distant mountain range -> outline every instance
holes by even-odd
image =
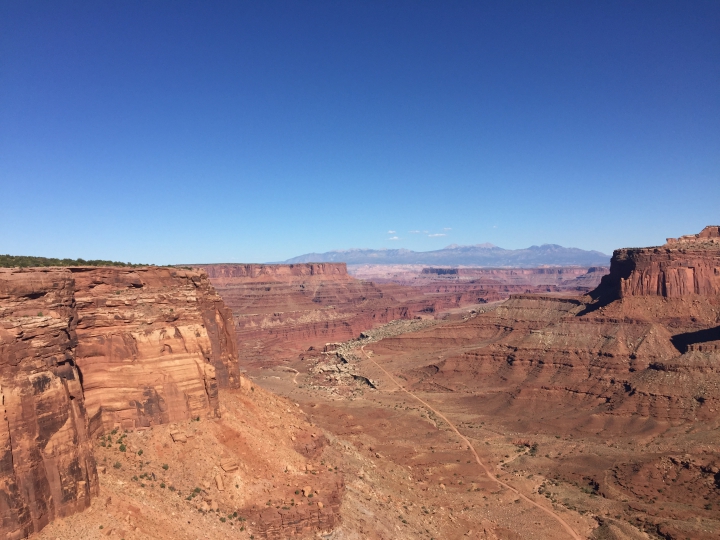
[[[350,265],[369,264],[417,264],[437,266],[526,267],[547,265],[552,266],[609,266],[610,256],[597,251],[589,251],[576,248],[568,248],[554,244],[544,244],[540,246],[532,246],[524,249],[510,250],[498,247],[492,244],[482,244],[467,246],[461,246],[453,244],[439,250],[423,252],[418,252],[406,249],[383,249],[379,250],[367,249],[336,250],[324,253],[311,253],[295,257],[283,262],[288,264],[314,262],[345,262]]]

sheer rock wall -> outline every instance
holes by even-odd
[[[39,529],[55,518],[68,515],[89,507],[91,496],[97,492],[97,472],[88,435],[88,423],[80,377],[74,362],[74,349],[77,343],[75,327],[77,315],[74,299],[74,282],[69,271],[56,269],[15,271],[3,269],[0,275],[0,538],[22,538]]]
[[[164,268],[104,268],[0,269],[0,538],[24,538],[57,517],[63,517],[87,508],[98,489],[97,474],[90,436],[111,428],[132,428],[215,414],[218,407],[218,387],[238,387],[240,380],[233,318],[203,272]]]

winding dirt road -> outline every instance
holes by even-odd
[[[457,436],[465,442],[468,448],[473,455],[476,462],[483,470],[488,477],[499,485],[511,491],[523,500],[547,514],[557,521],[570,536],[576,540],[583,540],[563,518],[551,510],[539,504],[526,496],[510,485],[497,478],[487,466],[482,461],[468,438],[463,435],[448,418],[425,401],[407,389],[401,384],[383,367],[374,360],[370,355],[365,352],[364,345],[361,349],[364,356],[374,364],[378,368],[401,390],[419,402],[425,407],[444,420]]]

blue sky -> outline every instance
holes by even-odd
[[[705,225],[720,223],[720,2],[580,2],[335,1],[331,2],[183,2],[179,1],[53,2],[6,0],[0,4],[0,253],[91,258],[156,263],[280,260],[308,252],[357,247],[429,250],[449,245],[490,242],[510,249],[550,243],[608,252],[623,246],[657,245],[667,237],[697,232]]]

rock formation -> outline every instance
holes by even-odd
[[[626,452],[596,450],[614,467],[612,476],[594,468],[591,461],[572,463],[569,456],[559,471],[582,470],[583,478],[592,478],[605,497],[635,500],[630,506],[640,515],[646,530],[661,531],[665,538],[709,538],[703,530],[720,531],[720,522],[706,522],[698,528],[688,516],[709,517],[720,502],[720,483],[716,471],[720,463],[717,434],[720,405],[720,243],[715,242],[717,228],[706,228],[701,235],[655,248],[616,250],[609,273],[595,291],[584,297],[515,295],[495,310],[463,321],[386,339],[365,347],[403,377],[414,391],[474,395],[474,406],[507,421],[513,432],[568,434],[601,438],[603,444],[629,436]],[[702,487],[702,497],[674,483],[680,474],[682,460],[695,465],[693,481]],[[646,507],[648,500],[672,505],[656,517],[652,507]],[[627,480],[628,470],[643,477],[643,490]],[[648,471],[664,467],[674,469],[665,480]],[[637,445],[641,440],[644,447],[654,441],[656,453],[646,455]]]
[[[104,428],[132,428],[187,419],[201,414],[212,413],[217,407],[217,386],[238,387],[237,351],[231,314],[217,295],[203,272],[169,268],[111,269],[71,268],[76,284],[78,346],[76,352],[76,362],[82,373],[86,405],[90,419],[91,432]]]
[[[363,330],[397,319],[414,317],[422,313],[431,314],[447,305],[458,306],[456,297],[428,297],[411,289],[390,284],[382,287],[350,276],[344,263],[310,263],[287,265],[232,265],[228,264],[199,266],[207,273],[216,289],[235,316],[240,353],[245,363],[267,364],[297,357],[298,353],[310,347],[321,347],[326,343],[349,339]]]
[[[49,269],[0,269],[0,392],[3,413],[0,434],[0,538],[22,538],[44,527],[49,521],[84,509],[97,491],[97,473],[89,437],[105,429],[143,426],[216,413],[218,386],[239,386],[239,375],[232,317],[202,272],[162,268],[57,268]]]
[[[77,319],[74,298],[74,281],[67,270],[49,269],[30,271],[14,271],[2,269],[0,273],[0,393],[2,420],[0,427],[0,537],[11,539],[23,538],[32,532],[39,530],[56,517],[62,517],[86,508],[97,489],[97,472],[88,435],[88,423],[80,377],[74,361],[74,352],[77,342],[75,327]]]
[[[575,291],[586,292],[598,283],[606,270],[602,268],[484,269],[461,269],[451,274],[415,271],[403,277],[380,278],[377,283],[349,275],[345,263],[267,264],[228,264],[200,265],[235,316],[240,352],[246,365],[267,365],[296,357],[301,351],[352,338],[360,332],[397,319],[434,318],[449,310],[470,305],[505,299],[512,293]]]
[[[515,405],[522,401],[521,395],[544,396],[560,406],[573,395],[574,402],[581,397],[592,408],[598,406],[607,414],[640,414],[657,418],[686,420],[710,414],[720,403],[712,388],[720,388],[720,370],[717,366],[720,338],[720,244],[691,242],[687,244],[669,244],[661,248],[621,249],[614,253],[610,272],[595,291],[586,297],[566,297],[514,295],[497,309],[453,327],[440,327],[420,333],[385,340],[381,346],[395,350],[414,350],[412,341],[422,339],[424,348],[436,338],[440,347],[451,334],[454,343],[467,349],[477,343],[476,350],[465,350],[460,356],[448,355],[435,377],[460,386],[490,385],[519,388],[513,395]]]
[[[720,238],[719,227],[706,227],[700,234],[685,236],[678,239],[669,238],[665,246],[653,248],[620,249],[614,253],[611,265],[611,272],[604,281],[604,285],[617,297],[642,296],[658,296],[668,298],[677,298],[698,295],[707,297],[720,294],[720,263],[718,257],[720,250]]]
[[[351,267],[351,274],[359,278],[370,280],[380,285],[391,283],[411,287],[419,293],[427,295],[456,295],[459,305],[492,302],[507,299],[511,294],[548,293],[583,294],[589,292],[598,286],[602,277],[609,272],[608,267],[552,267],[530,268],[479,268],[469,267],[451,268],[425,267],[414,265],[365,265]]]
[[[716,226],[706,226],[700,233],[691,235],[685,235],[678,238],[667,238],[667,245],[671,245],[675,247],[683,247],[683,245],[701,243],[713,243],[717,244],[720,243],[720,226],[714,225]]]

